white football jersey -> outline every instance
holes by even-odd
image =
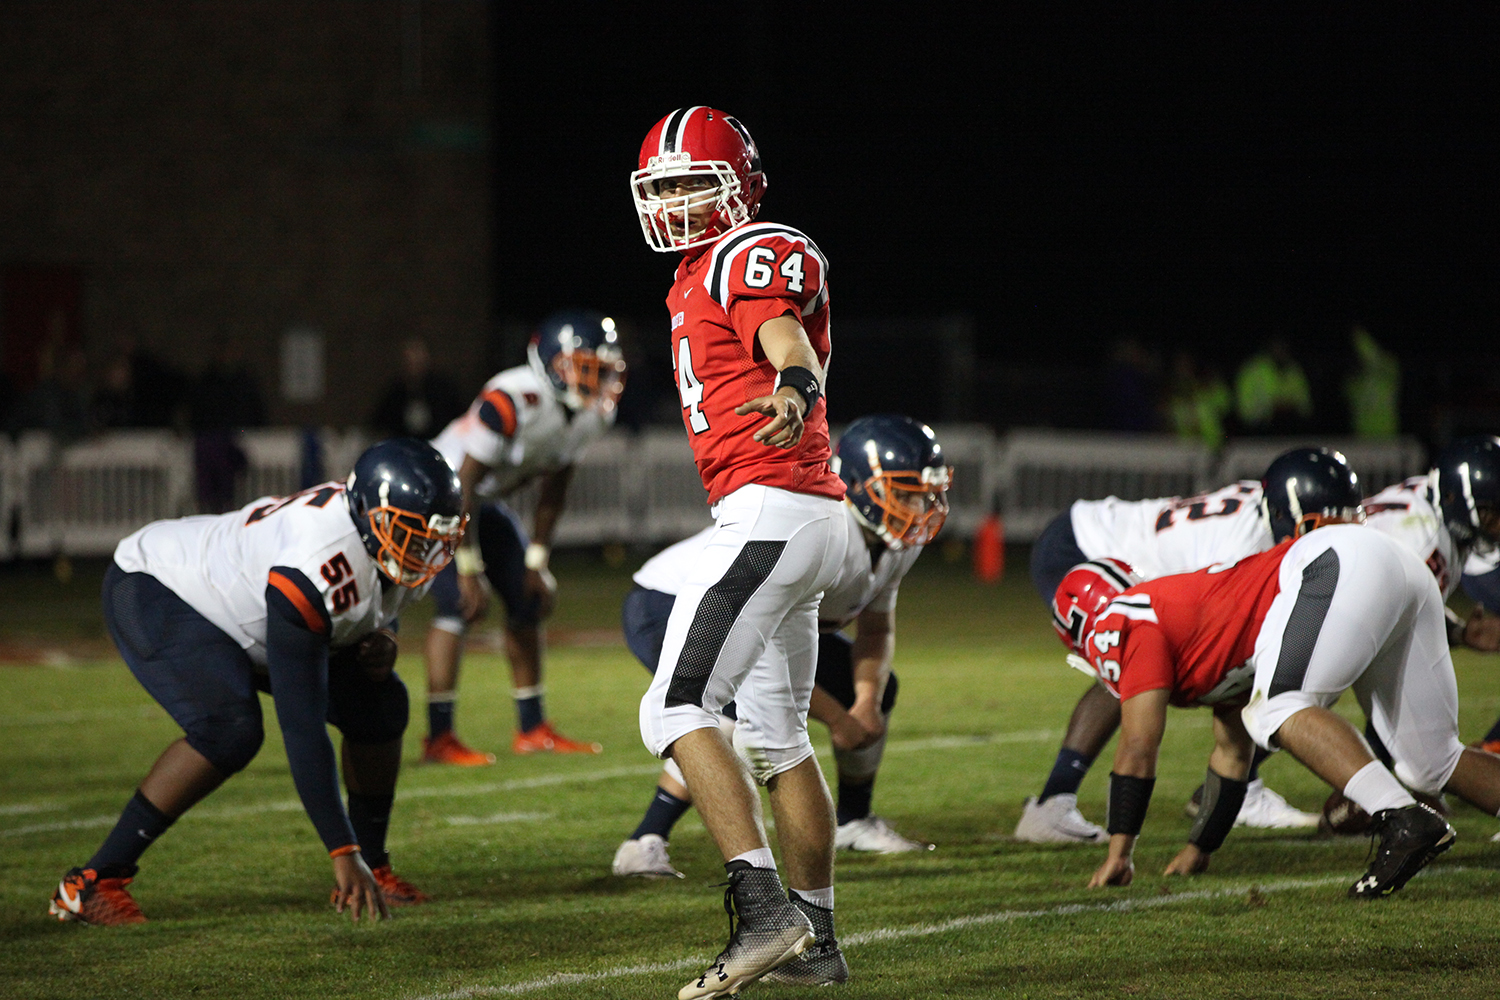
[[[842,628],[866,610],[885,612],[894,611],[900,582],[922,551],[922,546],[883,551],[875,561],[856,515],[846,503],[844,520],[849,537],[845,558],[833,581],[825,591],[819,607],[820,626],[826,631]],[[665,549],[644,564],[632,577],[635,583],[648,589],[674,595],[705,547],[708,538],[714,530],[712,526]]]
[[[231,513],[157,521],[146,525],[120,542],[113,558],[122,570],[151,575],[238,643],[257,665],[266,665],[266,589],[273,566],[300,570],[321,595],[331,623],[330,645],[346,646],[393,622],[403,607],[425,595],[427,585],[412,589],[388,582],[364,547],[347,506],[343,483],[328,483],[287,498],[265,497]]]
[[[1071,521],[1077,545],[1088,559],[1111,557],[1127,562],[1143,580],[1200,570],[1215,564],[1229,564],[1274,547],[1272,531],[1260,511],[1262,492],[1260,482],[1244,480],[1198,496],[1125,501],[1112,496],[1102,500],[1079,500],[1071,507]]]
[[[1453,539],[1440,513],[1431,504],[1428,497],[1428,480],[1426,476],[1418,476],[1390,486],[1364,501],[1367,525],[1391,537],[1416,554],[1433,572],[1445,600],[1458,588],[1465,566],[1463,554]]]
[[[431,443],[457,472],[466,454],[492,468],[475,490],[481,499],[502,498],[535,478],[573,463],[589,445],[603,436],[614,423],[615,411],[604,414],[589,409],[572,415],[557,399],[552,389],[528,366],[518,366],[501,372],[489,379],[466,413],[452,421]]]

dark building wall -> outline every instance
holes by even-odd
[[[398,344],[413,333],[428,336],[436,362],[469,387],[486,375],[483,348],[490,319],[490,180],[486,136],[490,71],[483,0],[349,0],[345,2],[11,2],[0,13],[0,263],[76,266],[83,276],[81,324],[96,369],[127,335],[189,374],[199,371],[216,336],[235,340],[259,371],[274,421],[360,422],[394,367]],[[327,392],[322,404],[287,404],[279,398],[279,336],[292,325],[312,325],[327,334]]]

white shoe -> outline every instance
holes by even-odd
[[[627,840],[620,845],[613,860],[612,873],[617,876],[635,876],[669,878],[684,878],[685,876],[671,865],[667,850],[667,842],[658,834],[647,834],[637,839]]]
[[[1248,785],[1244,802],[1233,825],[1257,828],[1310,828],[1318,826],[1318,818],[1316,814],[1299,810],[1289,805],[1281,795],[1268,788],[1261,779],[1257,778]]]
[[[878,853],[892,853],[933,850],[935,845],[906,838],[895,832],[883,818],[873,815],[839,825],[835,834],[835,848]]]
[[[1061,792],[1040,803],[1033,797],[1026,800],[1022,816],[1013,834],[1017,840],[1035,843],[1107,843],[1110,838],[1104,828],[1087,820],[1077,808],[1077,794]]]

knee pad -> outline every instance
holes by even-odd
[[[370,745],[384,743],[401,738],[409,722],[409,696],[403,681],[394,673],[381,682],[372,682],[360,676],[342,672],[339,677],[330,676],[330,719],[350,743]]]
[[[857,750],[842,750],[835,747],[834,754],[839,778],[847,780],[855,784],[863,784],[874,779],[878,772],[886,742],[886,736],[882,735],[873,745]]]
[[[896,703],[899,686],[897,675],[893,671],[889,674],[881,705],[881,711],[888,721],[891,713]]]
[[[204,757],[221,773],[228,776],[243,770],[259,751],[264,739],[264,730],[258,703],[253,710],[227,712],[208,718],[185,734],[187,743]]]
[[[734,748],[747,766],[752,777],[758,785],[765,786],[777,775],[794,767],[813,755],[814,751],[810,739],[804,734],[801,745],[781,749],[764,746],[763,733],[742,720],[735,725]]]
[[[1326,698],[1316,694],[1299,691],[1288,691],[1271,698],[1254,697],[1241,713],[1247,731],[1258,747],[1270,752],[1278,751],[1280,747],[1270,741],[1288,718],[1306,708],[1325,705]]]
[[[1444,752],[1434,754],[1431,760],[1419,763],[1404,759],[1396,761],[1392,772],[1402,783],[1414,791],[1434,796],[1442,792],[1457,765],[1463,750],[1462,744],[1455,738],[1450,746],[1443,748]]]
[[[461,638],[465,636],[469,628],[468,624],[462,617],[444,615],[433,619],[430,627]]]

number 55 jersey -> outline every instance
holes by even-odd
[[[789,313],[801,323],[825,372],[831,351],[826,260],[810,239],[791,227],[768,223],[748,223],[728,231],[711,246],[680,263],[667,302],[672,328],[672,355],[685,426],[711,504],[749,483],[840,499],[844,494],[843,483],[828,469],[830,446],[825,401],[821,397],[806,416],[803,438],[789,452],[754,441],[751,434],[770,419],[765,413],[735,414],[739,405],[773,392],[778,369],[764,356],[757,333],[764,322]]]
[[[264,497],[235,512],[152,522],[124,539],[115,550],[115,561],[125,572],[150,574],[243,647],[256,665],[266,666],[266,586],[275,586],[306,618],[310,631],[323,633],[322,615],[328,615],[328,640],[333,647],[345,646],[393,622],[405,605],[423,597],[428,587],[384,586],[384,576],[366,550],[348,508],[343,483],[327,483],[290,497]]]
[[[1274,546],[1273,534],[1261,510],[1262,488],[1259,482],[1244,480],[1205,494],[1186,498],[1170,497],[1127,502],[1112,496],[1102,500],[1079,500],[1072,505],[1070,517],[1077,545],[1088,559],[1111,557],[1125,561],[1145,581],[1168,575],[1192,572],[1216,564],[1230,564]]]

